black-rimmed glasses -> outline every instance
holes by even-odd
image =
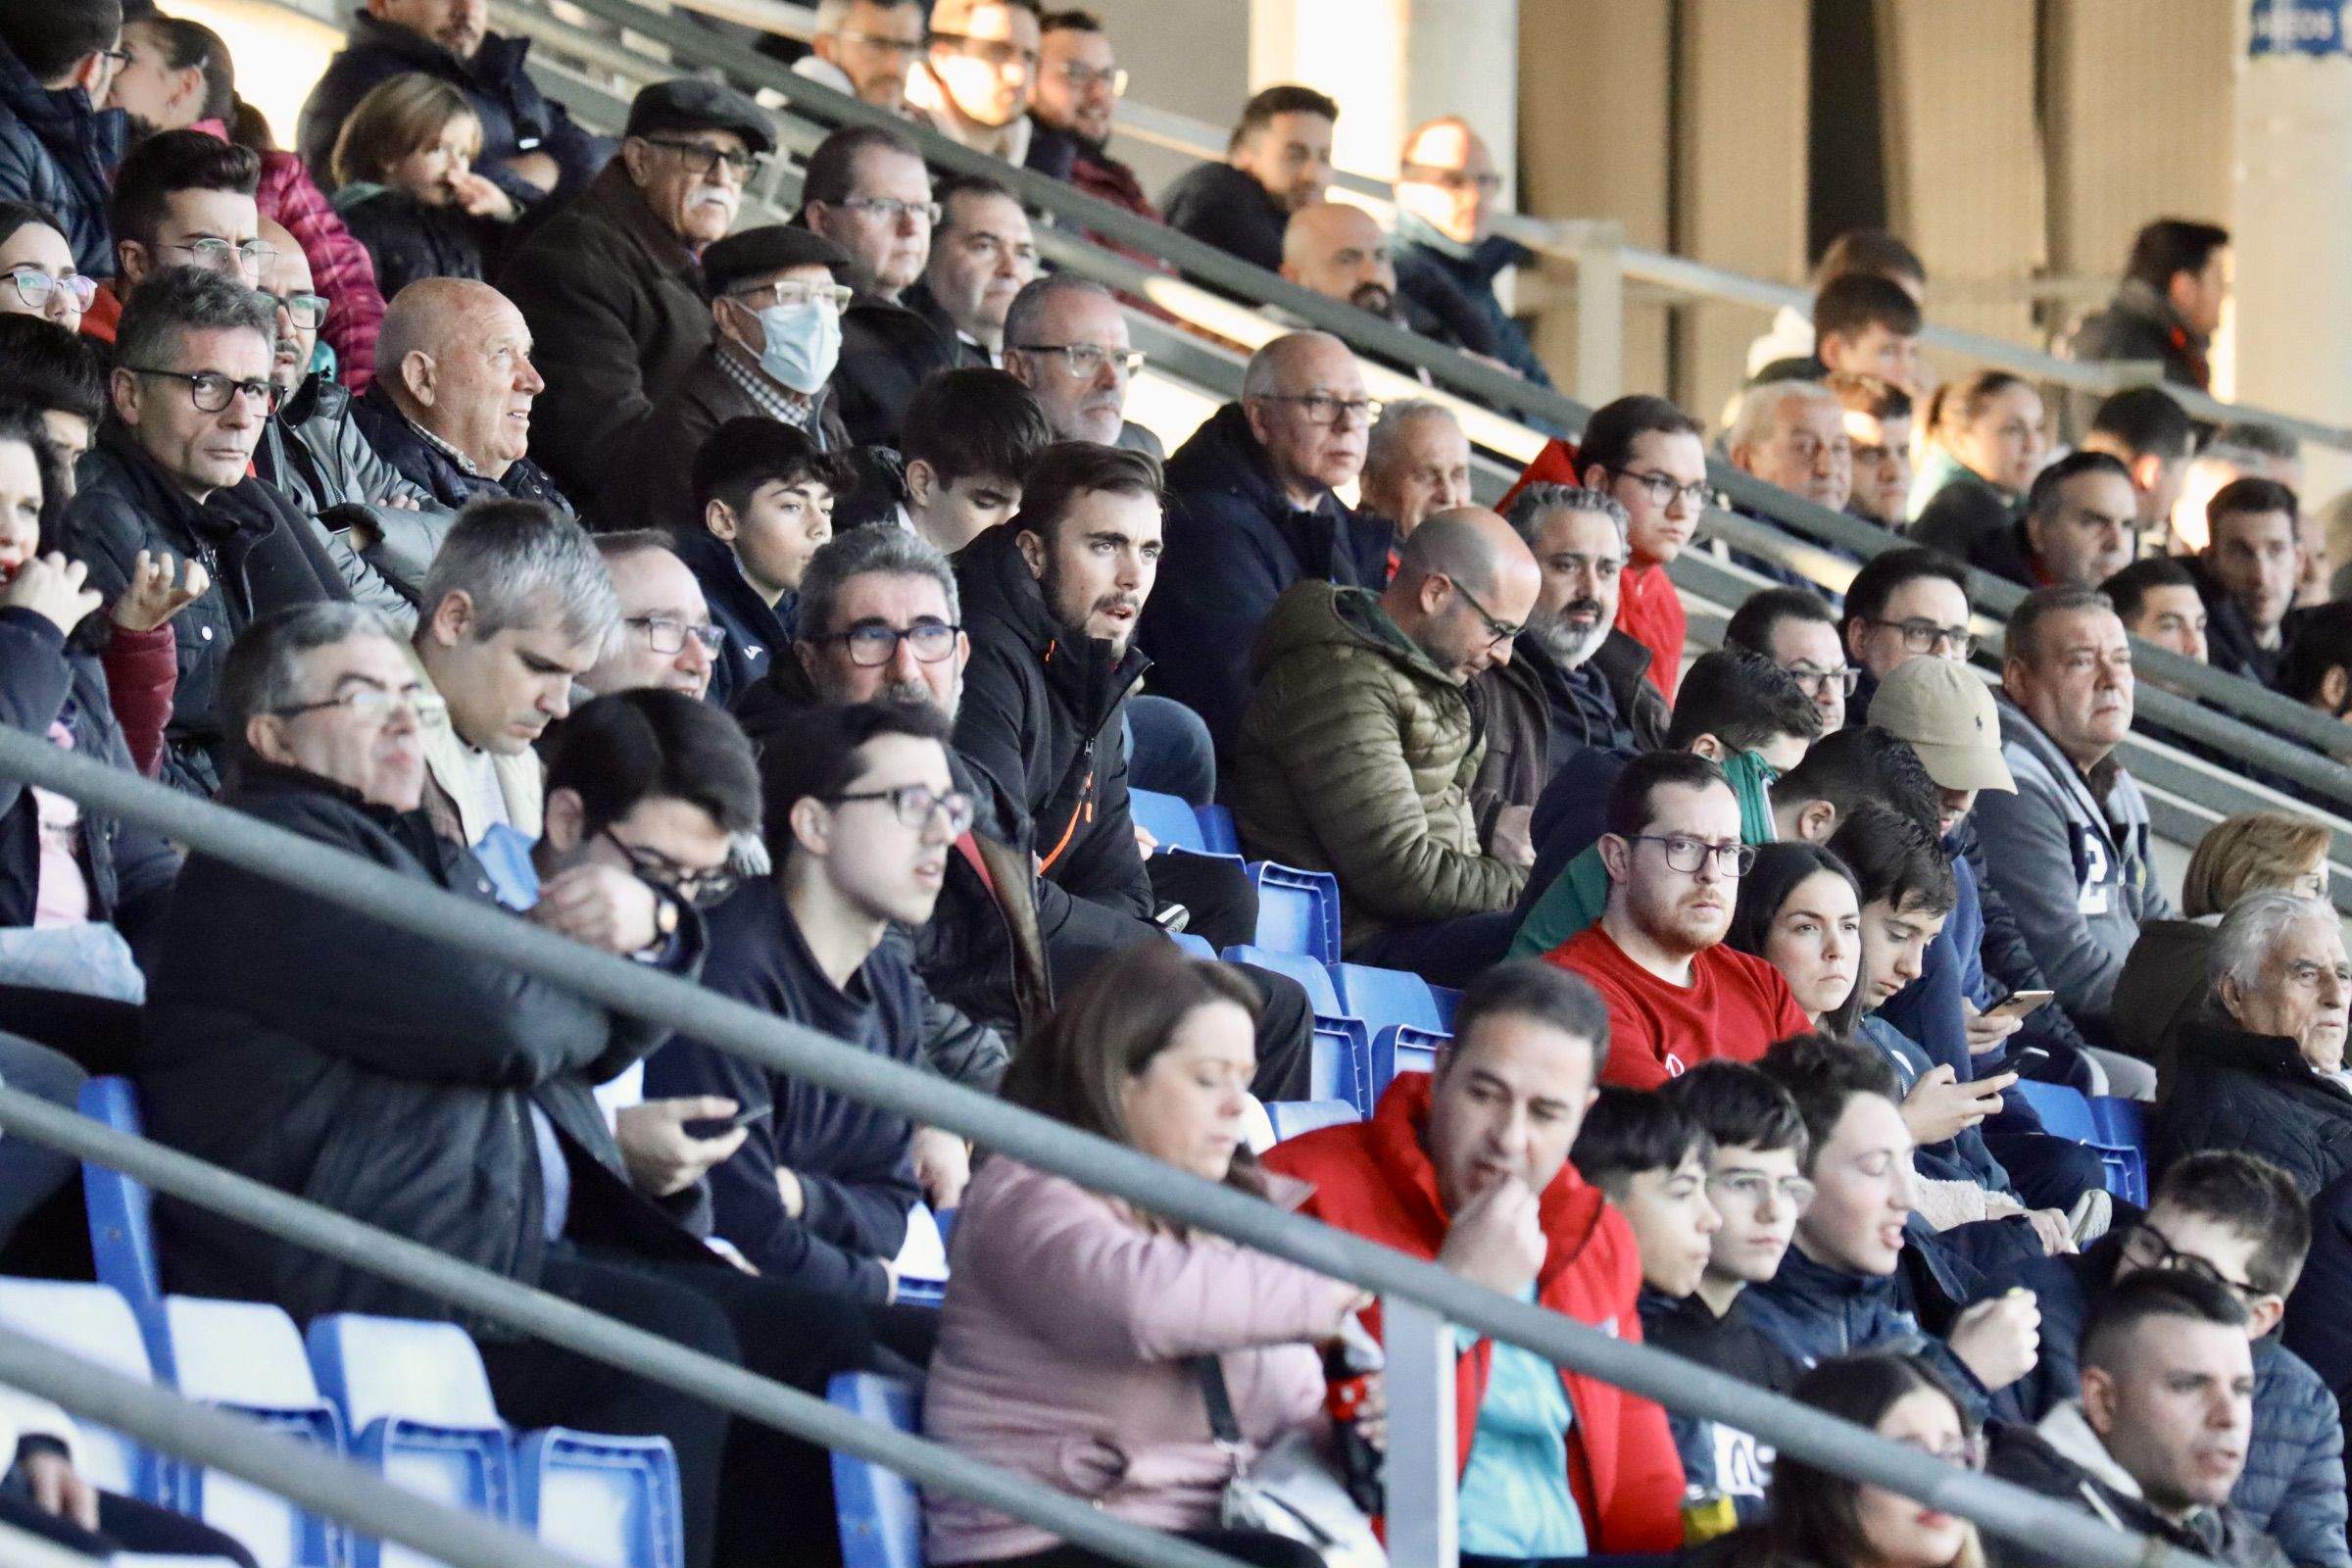
[[[264,291],[278,307],[286,311],[294,326],[300,329],[316,329],[322,325],[329,307],[328,299],[315,293],[278,294]]]
[[[192,403],[199,412],[214,414],[224,412],[233,398],[241,394],[249,407],[265,415],[275,413],[280,394],[274,384],[267,380],[238,380],[213,371],[187,372],[152,368],[129,367],[132,373],[177,380],[188,386]]]
[[[1457,580],[1452,582],[1453,588],[1480,618],[1492,639],[1488,647],[1497,646],[1518,636],[1525,626],[1513,626],[1494,617],[1463,584]]]
[[[622,840],[609,825],[601,835],[628,859],[633,875],[698,908],[708,908],[725,901],[741,883],[740,874],[725,867],[708,870],[684,866],[657,851]]]
[[[1857,689],[1861,671],[1851,666],[1825,669],[1808,663],[1802,662],[1784,667],[1808,697],[1819,697],[1834,686],[1849,699]]]
[[[1742,843],[1713,844],[1686,835],[1633,835],[1633,842],[1653,842],[1659,844],[1668,867],[1680,873],[1696,874],[1711,857],[1724,876],[1735,879],[1744,876],[1752,867],[1756,858],[1756,848]]]
[[[1976,639],[1966,626],[1945,626],[1926,618],[1911,618],[1899,622],[1881,619],[1872,620],[1868,623],[1875,628],[1895,630],[1900,634],[1906,652],[1917,655],[1930,655],[1967,660],[1975,651]]]
[[[1710,488],[1704,480],[1684,483],[1661,471],[1644,471],[1617,468],[1608,471],[1643,486],[1652,504],[1661,509],[1669,508],[1678,497],[1693,508],[1704,507]]]
[[[740,180],[748,177],[758,161],[758,155],[747,148],[725,148],[695,142],[646,136],[647,144],[675,153],[690,172],[708,177],[722,164]]]
[[[953,656],[962,628],[958,625],[928,620],[904,630],[881,624],[858,625],[845,632],[809,639],[818,645],[839,643],[845,647],[852,663],[861,667],[878,667],[890,662],[903,640],[919,662],[934,663]]]
[[[942,794],[920,784],[888,789],[846,793],[824,798],[829,804],[889,803],[902,826],[920,830],[944,813],[952,838],[969,830],[975,818],[975,803],[970,795],[956,790]]]
[[[2143,1221],[2131,1229],[2125,1238],[2124,1252],[2142,1268],[2181,1272],[2227,1288],[2248,1304],[2260,1299],[2266,1293],[2252,1283],[2230,1278],[2216,1265],[2204,1257],[2178,1250],[2155,1228]]]
[[[1384,405],[1378,400],[1362,398],[1347,399],[1321,392],[1293,395],[1264,395],[1255,401],[1296,404],[1310,423],[1319,426],[1338,425],[1345,415],[1351,422],[1368,425],[1380,417]]]

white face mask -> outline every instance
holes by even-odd
[[[813,301],[800,304],[771,306],[757,313],[765,344],[760,356],[761,368],[778,382],[807,397],[822,389],[837,365],[842,344],[841,313]]]

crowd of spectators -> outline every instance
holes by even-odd
[[[1152,197],[1110,147],[1127,75],[1102,19],[1015,0],[822,0],[800,74],[886,113],[814,146],[789,222],[743,221],[755,172],[784,144],[769,110],[716,78],[646,86],[614,138],[575,124],[475,0],[368,0],[281,149],[209,28],[117,0],[0,8],[0,722],[1074,1127],[2226,1563],[2348,1568],[2342,1418],[2352,1266],[2352,965],[2329,888],[2330,825],[2289,806],[2220,821],[2168,897],[2133,738],[2238,767],[2207,739],[2140,717],[2132,638],[2340,719],[2352,711],[2352,631],[2292,444],[2258,424],[2206,429],[2157,386],[2082,408],[2063,453],[2037,386],[1997,369],[1938,381],[1919,351],[1929,271],[1892,234],[1848,233],[1746,357],[1750,380],[1718,432],[1654,393],[1609,402],[1482,507],[1464,406],[1438,392],[1382,404],[1341,336],[1280,329],[1173,453],[1130,414],[1133,300],[1045,262],[1014,170],[1061,180],[1335,301],[1549,386],[1508,298],[1497,162],[1467,121],[1433,119],[1403,140],[1393,224],[1330,196],[1338,100],[1294,83],[1250,98],[1225,151]],[[848,1369],[923,1379],[930,1436],[1102,1508],[1274,1568],[1315,1568],[1311,1549],[1220,1516],[1236,1456],[1331,1437],[1327,1381],[1382,1316],[1366,1296],[931,1128],[22,784],[0,786],[0,1079],[69,1105],[89,1074],[127,1074],[154,1138],[221,1166],[812,1393]],[[1465,1328],[1455,1362],[1461,1547],[1475,1565],[1673,1554],[1789,1568],[1961,1568],[2036,1554]],[[667,1438],[679,1460],[685,1564],[840,1561],[827,1454],[643,1377],[469,1320],[507,1420]],[[1252,1106],[1311,1097],[1317,1007],[1291,965],[1192,958],[1256,941],[1258,889],[1239,860],[1156,841],[1140,793],[1225,808],[1246,855],[1334,880],[1341,955],[1459,991],[1432,1071],[1398,1073],[1366,1115],[1265,1147]],[[2226,230],[2159,220],[2070,347],[2203,388],[2228,288]],[[0,1390],[0,1515],[84,1549],[252,1556],[218,1531],[89,1487],[61,1413]],[[157,1213],[167,1288],[327,1311],[448,1316],[441,1302],[171,1200]],[[1711,534],[1712,463],[1883,534],[1838,595]],[[0,1266],[87,1272],[71,1162],[0,1139]],[[2136,1207],[2020,1084],[2144,1102],[2153,1197]],[[927,1561],[1071,1568],[1100,1560],[1000,1511],[927,1498]],[[1702,654],[1676,574],[1690,552],[1768,576]],[[955,1222],[944,1309],[903,1298],[902,1258],[918,1204]],[[1994,683],[1980,676],[1973,571],[2018,584]],[[1000,161],[1006,178],[931,171],[920,132]],[[1377,1383],[1344,1417],[1376,1448],[1386,1420]],[[2214,688],[2170,670],[2159,718]]]

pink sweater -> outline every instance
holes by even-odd
[[[1123,1519],[1165,1531],[1212,1527],[1231,1463],[1212,1443],[1199,1387],[1182,1358],[1218,1352],[1245,1439],[1259,1447],[1322,1417],[1323,1378],[1313,1342],[1332,1333],[1354,1288],[1215,1239],[1184,1240],[1140,1226],[1112,1201],[1002,1154],[987,1158],[966,1193],[952,1239],[950,1289],[924,1397],[924,1427],[933,1438],[1078,1496]],[[1044,1531],[956,1497],[925,1496],[926,1560],[937,1565],[986,1561],[1043,1551],[1057,1543]]]

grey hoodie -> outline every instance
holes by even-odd
[[[2111,758],[2099,770],[2113,776],[2102,805],[2091,785],[2036,723],[2005,700],[1998,708],[2006,760],[2016,780],[2016,794],[1986,792],[1978,799],[1976,818],[1992,883],[2014,912],[2022,935],[2070,1015],[2101,1044],[2111,1039],[2109,1017],[2115,985],[2143,920],[2169,917],[2174,913],[2159,885],[2149,852],[2150,831],[2146,804],[2132,779]]]

